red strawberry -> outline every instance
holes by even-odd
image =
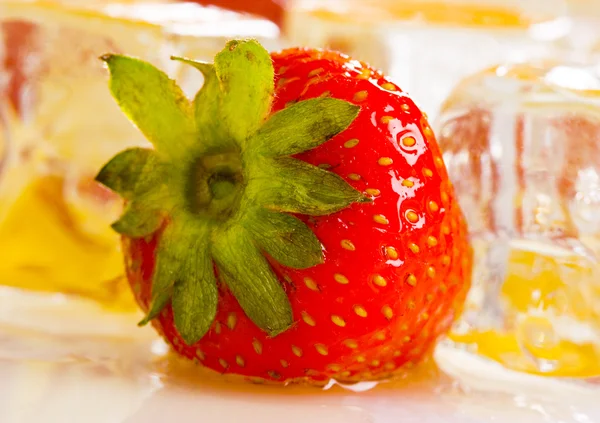
[[[339,379],[345,381],[379,379],[422,357],[449,327],[459,311],[470,283],[471,254],[465,224],[428,121],[410,98],[378,71],[338,53],[315,50],[291,49],[270,56],[254,41],[233,41],[215,58],[215,66],[184,60],[204,73],[206,83],[192,105],[166,76],[146,63],[120,56],[105,56],[111,72],[111,89],[123,109],[154,144],[157,150],[129,150],[116,156],[101,172],[97,179],[120,194],[129,202],[126,213],[113,227],[123,234],[128,277],[140,306],[148,313],[147,318],[179,354],[217,371],[276,381]]]

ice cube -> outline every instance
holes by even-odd
[[[466,75],[505,60],[522,60],[544,55],[554,49],[553,42],[565,37],[570,29],[563,0],[417,0],[403,1],[385,0],[381,1],[347,0],[292,0],[288,11],[285,30],[292,43],[340,50],[380,68],[392,76],[401,87],[411,95],[430,117],[436,115],[440,104],[457,82]]]
[[[466,215],[476,252],[474,285],[461,322],[456,325],[452,340],[476,347],[479,352],[515,369],[549,375],[591,377],[600,373],[600,67],[547,62],[497,66],[464,79],[445,102],[436,126],[438,137],[450,175]]]
[[[108,74],[99,57],[106,53],[123,53],[150,61],[176,78],[190,97],[202,85],[202,78],[199,72],[169,58],[174,55],[210,61],[229,39],[237,37],[257,38],[268,49],[278,48],[279,28],[269,21],[193,3],[158,1],[143,2],[131,1],[4,1],[0,2],[0,249],[4,256],[0,263],[0,284],[85,295],[106,302],[117,299],[124,289],[118,239],[109,226],[119,213],[120,200],[92,181],[102,164],[119,151],[129,146],[146,145],[144,138],[122,114],[108,90]]]
[[[121,115],[106,87],[106,72],[98,58],[103,53],[112,52],[133,55],[152,62],[180,80],[190,95],[199,87],[201,79],[183,65],[169,60],[170,55],[180,55],[210,61],[228,39],[235,37],[256,37],[271,48],[276,47],[277,27],[268,21],[256,19],[210,7],[203,7],[190,3],[173,3],[101,2],[80,4],[75,2],[58,6],[45,2],[0,2],[0,13],[4,27],[10,30],[15,21],[25,21],[31,24],[23,39],[5,31],[4,37],[10,37],[20,45],[11,47],[20,59],[17,68],[8,68],[9,78],[25,78],[13,95],[23,101],[20,114],[29,128],[35,128],[28,141],[15,136],[13,142],[38,144],[42,141],[51,144],[57,156],[66,158],[75,166],[96,168],[119,148],[142,142],[138,133]]]
[[[571,30],[569,36],[560,41],[560,45],[564,56],[568,56],[572,60],[584,60],[591,55],[597,56],[600,52],[600,3],[594,0],[566,0],[569,18],[571,22]]]

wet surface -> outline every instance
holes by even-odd
[[[493,363],[476,358],[468,353],[445,346],[438,349],[436,355],[437,365],[431,363],[416,367],[392,382],[357,384],[345,387],[332,383],[325,387],[255,385],[225,378],[170,355],[166,346],[149,330],[136,328],[137,314],[111,314],[85,303],[68,301],[61,303],[65,313],[44,313],[40,305],[49,303],[11,295],[4,292],[0,299],[5,312],[0,314],[0,419],[4,423],[158,423],[175,419],[179,421],[228,422],[248,421],[279,422],[284,417],[286,422],[405,423],[555,422],[591,423],[600,421],[597,385],[547,379],[508,371]],[[9,315],[26,312],[32,317],[16,319],[8,326]],[[71,318],[76,310],[79,317],[75,323]]]

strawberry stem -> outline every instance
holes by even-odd
[[[229,217],[236,212],[244,185],[241,160],[238,152],[230,152],[200,157],[192,167],[190,172],[189,187],[186,195],[189,201],[190,212],[217,220],[221,220]]]

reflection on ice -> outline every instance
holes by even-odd
[[[598,181],[600,177],[600,92],[595,87],[600,86],[600,76],[587,67],[547,62],[533,62],[524,64],[499,66],[470,76],[461,82],[445,103],[438,124],[440,143],[449,172],[469,225],[476,254],[473,286],[462,322],[457,325],[451,337],[456,342],[469,345],[480,353],[513,369],[552,376],[592,378],[600,374],[600,204]]]

